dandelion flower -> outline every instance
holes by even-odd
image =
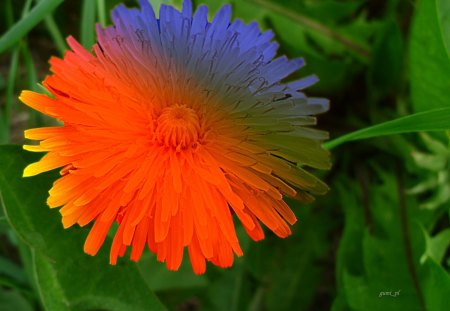
[[[282,198],[289,197],[305,202],[313,201],[313,195],[326,193],[328,186],[306,171],[306,167],[326,169],[330,166],[328,152],[320,146],[328,133],[311,128],[316,122],[314,115],[328,110],[328,100],[308,97],[301,91],[318,80],[314,75],[288,83],[280,81],[305,65],[302,59],[275,58],[278,46],[271,31],[261,32],[256,22],[245,24],[239,20],[231,21],[231,6],[224,5],[210,22],[207,18],[207,6],[200,5],[193,16],[191,1],[185,0],[181,12],[170,6],[161,5],[158,19],[148,1],[141,0],[139,9],[130,9],[120,5],[112,12],[113,26],[104,28],[97,26],[98,40],[91,53],[70,36],[67,41],[71,48],[62,59],[53,57],[50,61],[52,74],[42,83],[52,96],[24,90],[19,98],[27,105],[62,122],[61,126],[25,130],[25,138],[40,141],[40,145],[24,145],[26,150],[46,153],[41,160],[26,167],[23,176],[31,176],[61,167],[61,177],[53,183],[47,202],[51,208],[60,207],[64,227],[94,223],[84,245],[85,253],[96,255],[114,221],[118,223],[110,252],[110,263],[115,264],[131,245],[131,260],[138,261],[146,245],[172,271],[180,266],[186,247],[195,273],[205,272],[207,260],[221,267],[231,267],[235,256],[243,255],[235,230],[234,218],[239,221],[253,240],[264,239],[263,224],[281,238],[291,234],[290,226],[296,222],[296,217]]]

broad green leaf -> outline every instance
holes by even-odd
[[[368,170],[357,174],[362,185],[361,193],[357,195],[358,201],[354,198],[356,185],[352,185],[349,181],[342,181],[343,186],[339,186],[341,204],[345,204],[346,226],[343,238],[339,247],[337,271],[338,296],[333,306],[333,311],[350,310],[358,311],[397,310],[423,310],[424,300],[422,290],[415,285],[421,282],[418,278],[419,259],[425,248],[421,228],[417,225],[412,225],[418,220],[424,218],[416,203],[412,198],[407,199],[403,190],[397,190],[402,187],[396,177],[387,172],[391,170],[391,166],[387,163],[385,169],[375,169],[375,176],[371,176]],[[403,199],[399,199],[399,193],[403,193]],[[354,228],[349,231],[348,227]]]
[[[83,249],[84,240],[88,232],[87,228],[73,228],[64,230],[57,210],[50,210],[45,204],[48,189],[57,177],[56,172],[47,173],[31,178],[22,178],[23,168],[28,164],[37,160],[36,155],[21,150],[19,146],[0,146],[0,186],[5,212],[12,227],[17,233],[32,249],[34,253],[34,266],[40,294],[44,305],[50,310],[72,310],[103,309],[115,311],[133,310],[161,310],[165,309],[150,290],[140,275],[135,264],[127,260],[122,261],[116,266],[108,265],[108,249],[111,239],[105,240],[105,245],[96,256],[92,257],[84,254]]]
[[[424,144],[430,152],[426,153],[420,150],[412,149],[410,153],[415,163],[416,168],[421,171],[421,178],[418,183],[408,190],[408,194],[419,195],[427,199],[424,199],[420,207],[428,209],[436,209],[450,201],[450,173],[449,169],[450,157],[450,148],[438,139],[434,139],[429,135],[422,133],[421,137]]]
[[[33,264],[38,289],[42,304],[44,305],[47,310],[51,310],[70,311],[70,302],[67,297],[68,293],[66,293],[59,279],[57,269],[53,267],[51,262],[39,252],[34,252],[33,257]]]
[[[15,44],[23,37],[35,26],[41,21],[45,18],[45,16],[51,12],[59,5],[64,1],[62,0],[40,0],[35,6],[28,14],[14,25],[5,33],[0,37],[0,54],[6,50],[11,47]]]
[[[418,0],[416,7],[411,30],[409,50],[409,61],[411,85],[411,92],[413,105],[416,111],[424,111],[435,108],[446,107],[450,105],[448,94],[450,87],[450,59],[447,54],[444,45],[439,24],[436,4],[436,0]],[[443,0],[448,5],[448,1]]]
[[[440,140],[432,137],[431,136],[424,133],[423,132],[420,136],[423,142],[429,151],[430,151],[435,154],[442,155],[440,154],[450,157],[450,133],[449,131],[447,138],[446,144]]]
[[[245,257],[247,268],[254,278],[260,281],[264,293],[261,299],[266,310],[272,311],[297,310],[311,310],[318,294],[318,289],[322,286],[325,275],[325,266],[318,263],[326,261],[330,247],[330,234],[337,222],[332,221],[328,210],[314,211],[307,207],[291,201],[288,202],[300,221],[292,227],[293,233],[289,238],[281,240],[271,233],[267,233],[266,239],[257,243],[251,243],[250,248]],[[320,204],[319,200],[315,203]]]
[[[450,276],[448,272],[443,269],[440,265],[433,260],[429,259],[421,266],[420,271],[420,277],[422,281],[421,287],[422,287],[424,294],[425,303],[427,311],[438,311],[447,310],[449,307],[449,303],[448,296],[450,292]]]
[[[249,246],[251,245],[250,239],[244,230],[241,226],[236,226],[236,232],[244,253],[243,257],[235,258],[233,266],[227,269],[222,269],[212,265],[208,266],[206,275],[208,282],[207,287],[192,294],[201,298],[201,310],[208,311],[232,311],[249,310],[249,305],[253,299],[252,295],[257,293],[252,291],[256,285],[250,277],[245,267],[246,260],[250,254]],[[170,291],[168,294],[173,295]]]
[[[404,291],[396,285],[391,284],[382,286],[380,283],[376,284],[370,279],[368,280],[364,277],[354,276],[344,271],[343,278],[344,288],[346,293],[349,305],[351,310],[360,311],[376,311],[380,310],[389,311],[405,310],[412,311],[421,311],[413,294],[409,293],[405,295]]]
[[[206,310],[217,311],[235,311],[246,310],[251,299],[252,292],[248,280],[246,282],[247,276],[243,267],[242,258],[239,258],[232,268],[226,270],[218,271],[219,275],[210,282],[210,284],[206,290],[204,298]]]
[[[448,57],[450,58],[450,1],[446,0],[436,0],[438,19],[442,37],[444,44],[445,45]]]
[[[426,250],[426,256],[422,258],[427,259],[428,256],[437,263],[439,263],[443,260],[445,253],[450,245],[450,227],[440,232],[436,235],[430,238],[426,232],[425,233],[427,247]]]
[[[363,274],[364,268],[362,261],[360,260],[362,251],[362,241],[361,237],[364,233],[365,220],[364,219],[364,209],[360,208],[355,208],[360,205],[358,201],[357,192],[358,186],[356,182],[343,176],[336,184],[336,195],[340,204],[345,212],[344,215],[345,219],[343,232],[339,242],[339,246],[336,257],[336,266],[337,295],[333,304],[333,311],[348,310],[347,300],[345,297],[346,292],[344,286],[344,282],[345,274],[358,275]]]
[[[165,264],[157,261],[156,255],[150,252],[148,252],[143,254],[138,264],[139,269],[144,279],[151,290],[158,291],[164,291],[176,289],[194,288],[201,287],[205,287],[208,285],[208,281],[205,275],[195,275],[192,270],[190,262],[187,254],[183,257],[183,261],[178,271],[170,271],[166,268]]]
[[[421,151],[413,151],[412,156],[417,164],[417,166],[431,171],[438,172],[443,170],[446,169],[448,160],[448,156],[444,155],[438,155],[420,152]]]
[[[10,289],[0,288],[0,310],[5,311],[33,311],[34,309],[26,299],[21,295],[19,291]]]
[[[23,271],[18,265],[7,258],[0,256],[0,276],[4,276],[9,278],[16,283],[23,285],[27,283],[27,281],[26,276],[25,276]]]
[[[444,131],[450,129],[450,108],[439,108],[409,115],[385,122],[346,134],[328,142],[323,145],[326,149],[331,149],[346,142],[357,140],[389,135],[406,133],[428,131]]]

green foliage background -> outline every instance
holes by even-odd
[[[450,150],[449,146],[450,106],[450,1],[446,0],[341,0],[233,0],[195,0],[194,5],[207,4],[212,14],[224,3],[232,3],[234,16],[248,22],[255,20],[265,29],[273,29],[280,44],[280,53],[292,58],[302,56],[308,64],[296,77],[315,73],[322,79],[307,94],[329,97],[332,103],[330,112],[319,118],[319,125],[331,133],[332,139],[324,147],[332,149],[334,168],[322,175],[331,188],[330,193],[308,206],[289,201],[300,221],[293,227],[293,236],[280,240],[268,232],[265,241],[251,242],[240,227],[238,232],[245,254],[232,268],[224,270],[210,265],[205,275],[195,277],[186,261],[178,272],[170,272],[148,252],[136,263],[123,260],[116,266],[108,266],[108,241],[96,258],[85,255],[81,249],[89,228],[62,229],[59,212],[46,207],[45,199],[56,172],[25,179],[20,176],[25,165],[36,160],[36,156],[21,150],[23,128],[42,126],[51,122],[21,105],[16,98],[21,89],[40,90],[39,83],[49,71],[47,61],[51,55],[62,55],[67,47],[63,39],[71,33],[88,48],[95,42],[94,23],[109,24],[109,12],[120,0],[59,0],[21,1],[5,0],[0,2],[0,111],[0,188],[3,209],[0,213],[0,310],[206,310],[231,311],[326,310],[341,311],[400,310],[441,311],[449,309],[450,270]],[[162,3],[181,6],[181,0],[151,0],[156,8]],[[125,2],[132,7],[137,4],[131,0]]]

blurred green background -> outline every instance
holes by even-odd
[[[223,3],[232,3],[234,17],[249,22],[256,19],[263,29],[273,29],[280,44],[279,55],[306,58],[307,66],[289,79],[316,73],[321,81],[305,92],[309,95],[331,98],[331,110],[319,118],[319,127],[329,131],[332,138],[345,137],[324,145],[332,149],[334,168],[321,174],[331,188],[330,193],[308,206],[289,201],[299,220],[293,228],[293,236],[281,240],[268,232],[264,241],[251,242],[239,226],[238,231],[245,255],[237,259],[233,267],[225,270],[209,265],[205,275],[195,277],[186,261],[179,272],[170,272],[148,251],[137,265],[124,259],[116,267],[108,266],[108,244],[96,258],[85,255],[81,250],[88,228],[62,229],[59,213],[45,206],[47,192],[56,175],[51,173],[23,180],[21,174],[25,165],[36,160],[36,156],[21,150],[24,128],[48,125],[50,121],[28,109],[16,99],[22,89],[43,91],[38,83],[49,73],[48,59],[53,55],[62,56],[66,47],[64,40],[70,33],[89,49],[95,42],[95,23],[110,24],[109,11],[121,1],[111,0],[45,0],[35,1],[1,0],[0,5],[0,122],[0,185],[3,209],[0,213],[0,310],[181,310],[256,311],[311,310],[316,311],[373,310],[442,311],[450,309],[450,267],[450,160],[449,135],[450,121],[450,0],[340,0],[276,0],[194,1],[195,6],[204,3],[210,7],[211,17]],[[156,1],[150,1],[156,7],[163,3],[181,7],[181,0]],[[354,137],[340,136],[361,129]],[[354,138],[373,138],[340,144]],[[136,6],[136,1],[124,1],[129,6]],[[404,132],[409,134],[384,136]]]

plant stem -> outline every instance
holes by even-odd
[[[102,27],[106,27],[106,17],[105,8],[105,4],[104,0],[97,0],[97,5],[98,19]]]

